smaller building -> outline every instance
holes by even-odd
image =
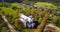
[[[24,26],[29,28],[34,27],[33,19],[32,16],[29,16],[29,17],[25,15],[23,14],[24,13],[20,14],[20,20],[23,24]]]

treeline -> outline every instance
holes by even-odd
[[[4,0],[4,2],[19,2],[19,3],[23,1],[21,0]],[[1,3],[3,1],[1,0],[0,0]]]
[[[28,0],[31,1],[40,1],[45,2],[49,1],[56,2],[60,2],[60,0]]]
[[[36,1],[47,2],[54,2],[59,3],[60,1],[60,0],[28,0],[29,1]],[[6,2],[18,2],[27,1],[27,0],[3,0]],[[1,3],[3,1],[1,0],[0,0]]]

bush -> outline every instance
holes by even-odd
[[[60,17],[58,17],[55,23],[57,27],[58,26],[60,29]]]

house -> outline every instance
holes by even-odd
[[[26,28],[28,26],[30,29],[30,27],[34,27],[33,20],[32,16],[29,16],[29,17],[25,15],[23,14],[24,13],[20,14],[20,20]],[[27,24],[28,24],[29,25],[27,25]]]

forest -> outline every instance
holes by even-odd
[[[60,32],[60,0],[0,0],[0,32]],[[22,13],[28,17],[31,15],[33,17],[33,21],[37,23],[38,24],[34,24],[37,25],[32,28],[26,27],[23,25],[25,23],[21,23],[20,18],[21,15],[20,14]]]

